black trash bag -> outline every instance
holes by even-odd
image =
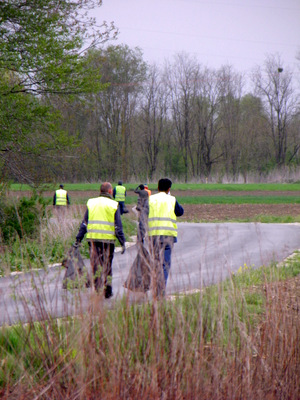
[[[147,250],[143,245],[144,244],[139,243],[138,252],[136,257],[131,267],[127,278],[123,286],[128,289],[135,292],[146,292],[150,289],[151,283],[151,260],[150,255]]]
[[[73,246],[69,249],[67,259],[63,260],[62,264],[66,269],[65,275],[63,281],[63,289],[72,288],[80,288],[85,287],[89,288],[91,285],[91,280],[87,269],[84,263],[83,259],[81,255],[78,247]]]

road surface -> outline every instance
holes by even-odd
[[[172,265],[167,287],[167,295],[174,293],[189,291],[221,281],[240,268],[246,266],[255,268],[275,262],[280,262],[300,248],[300,224],[227,223],[178,223],[178,242],[174,246],[172,257]],[[0,279],[1,310],[0,325],[11,324],[21,321],[38,320],[50,317],[57,317],[68,315],[85,310],[93,293],[92,289],[87,289],[81,292],[75,290],[75,294],[62,289],[62,281],[65,271],[63,267],[57,266],[47,269]],[[109,305],[125,294],[132,298],[133,294],[122,287],[136,254],[136,246],[132,246],[122,255],[116,251],[113,263],[113,287],[114,295],[112,299],[105,301]],[[89,268],[89,259],[85,263]],[[151,298],[150,292],[147,298]]]

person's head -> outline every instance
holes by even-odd
[[[163,178],[158,181],[158,191],[160,192],[164,192],[168,193],[172,185],[172,181],[170,179],[166,178]]]
[[[61,183],[59,187],[62,189],[63,189],[64,185],[62,184]]]
[[[118,183],[118,185],[122,185],[123,181],[122,183],[122,180],[119,180]]]
[[[108,194],[112,195],[113,191],[112,186],[110,182],[105,182],[101,184],[100,189],[100,194]]]
[[[145,189],[148,189],[148,184],[145,183],[144,186]]]
[[[142,184],[139,186],[141,190],[144,190],[145,188],[146,187]]]

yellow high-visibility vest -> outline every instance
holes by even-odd
[[[66,206],[67,204],[67,191],[63,189],[59,189],[57,190],[56,191],[56,198],[55,205],[62,206]]]
[[[101,197],[89,199],[87,203],[88,213],[87,239],[100,240],[116,240],[115,231],[115,214],[119,205],[116,201],[109,198],[99,196]]]
[[[160,236],[160,235],[177,237],[177,218],[174,211],[176,202],[176,198],[163,192],[153,195],[149,196],[149,207],[148,230],[148,235],[151,236]]]
[[[117,187],[116,185],[115,192],[115,200],[119,202],[121,201],[125,202],[125,196],[126,188],[123,186],[118,185]]]

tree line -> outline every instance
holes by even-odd
[[[71,3],[76,7],[67,14],[65,8],[55,12],[52,3],[37,2],[40,12],[35,12],[33,21],[24,19],[24,11],[18,14],[16,5],[26,4],[18,0],[6,1],[7,11],[2,5],[2,20],[0,27],[6,39],[1,45],[0,69],[3,73],[0,78],[0,120],[1,126],[0,171],[1,178],[30,183],[57,181],[141,180],[155,180],[163,174],[182,181],[220,179],[230,175],[234,181],[241,175],[246,183],[249,174],[254,174],[262,179],[275,169],[286,168],[299,171],[300,157],[300,111],[299,94],[294,87],[295,79],[292,72],[278,55],[269,55],[262,66],[255,67],[249,79],[228,64],[215,69],[204,66],[196,59],[185,53],[178,54],[161,66],[147,64],[140,49],[121,45],[108,45],[107,41],[115,34],[115,27],[105,25],[101,32],[94,33],[94,41],[82,54],[82,31],[74,23],[76,8],[95,2],[79,0]],[[43,26],[33,40],[30,35],[39,26]],[[46,3],[49,7],[48,20],[44,20]],[[57,28],[57,19],[65,31]],[[62,0],[59,7],[70,3]],[[34,10],[26,9],[29,17]],[[13,31],[17,20],[19,28]]]

